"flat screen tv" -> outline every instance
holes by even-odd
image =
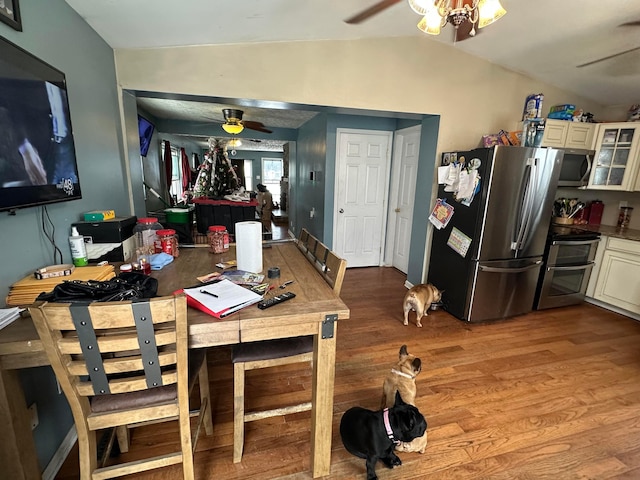
[[[16,45],[0,37],[0,211],[13,210],[20,208],[79,199],[81,195],[65,77],[64,73],[45,63]]]
[[[138,115],[138,123],[140,142],[140,152],[141,156],[146,157],[148,152],[155,126],[149,121],[142,116]]]

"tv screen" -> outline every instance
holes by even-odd
[[[140,154],[146,158],[148,152],[152,137],[154,129],[155,128],[153,124],[144,118],[138,114],[138,123],[140,142]]]
[[[81,195],[66,86],[65,75],[14,44],[0,37],[0,211],[11,210],[32,206],[79,199]]]

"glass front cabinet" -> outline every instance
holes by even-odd
[[[598,125],[598,136],[596,142],[596,152],[588,185],[588,189],[625,190],[636,190],[640,184],[636,178],[640,160],[639,156],[640,138],[640,124],[626,123],[611,123]]]

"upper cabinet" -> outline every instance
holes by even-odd
[[[594,146],[595,133],[597,125],[593,123],[573,122],[560,120],[546,119],[543,137],[541,143],[541,147],[549,147],[593,150]]]
[[[611,123],[599,124],[596,142],[594,163],[587,188],[592,189],[617,190],[632,190],[637,189],[639,183],[636,178],[636,173],[639,160],[638,156],[640,143],[640,124],[625,122],[623,123]]]

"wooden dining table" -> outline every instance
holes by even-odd
[[[314,335],[311,433],[311,470],[314,478],[330,474],[330,468],[337,323],[350,317],[349,309],[292,241],[263,244],[263,272],[267,281],[266,271],[271,267],[278,267],[281,273],[277,284],[292,281],[282,292],[289,291],[295,294],[295,298],[263,310],[251,305],[221,320],[193,308],[188,308],[189,336],[190,348],[201,348],[280,338]],[[0,463],[7,478],[18,479],[40,478],[28,413],[17,373],[18,369],[40,366],[49,364],[31,319],[26,315],[0,331],[0,422],[10,426],[0,445]],[[215,264],[236,259],[233,245],[228,253],[213,254],[205,247],[181,248],[178,257],[171,263],[151,275],[158,279],[158,295],[170,295],[181,289],[198,285],[197,277],[221,270]]]

